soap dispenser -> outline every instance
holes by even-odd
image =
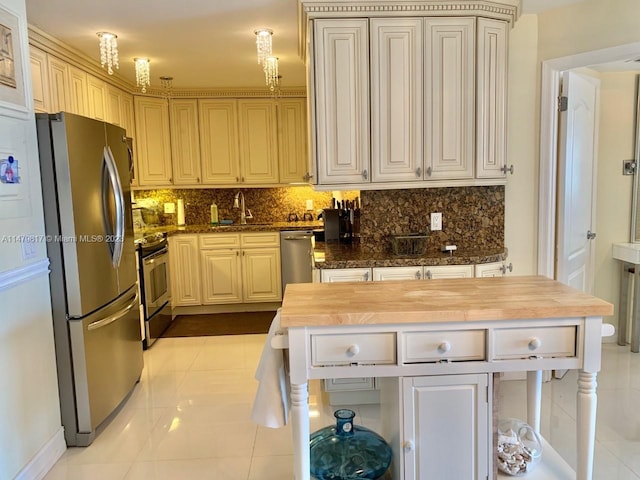
[[[212,203],[211,206],[211,223],[216,224],[218,223],[218,206],[214,203]]]
[[[216,204],[214,203],[213,202],[210,208],[210,217],[211,224],[217,224],[219,223],[218,214],[218,209]]]

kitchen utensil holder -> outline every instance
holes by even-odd
[[[427,235],[424,233],[407,233],[409,234],[395,235],[391,235],[392,248],[394,255],[403,256],[420,256],[425,253],[427,245]]]

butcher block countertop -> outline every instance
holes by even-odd
[[[281,327],[358,325],[501,320],[597,316],[613,315],[613,305],[609,303],[542,276],[512,276],[508,277],[394,281],[298,284],[287,285],[281,312]]]

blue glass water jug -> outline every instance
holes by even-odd
[[[347,409],[341,409],[333,412],[337,421],[335,426],[328,426],[310,435],[310,453],[311,473],[312,477],[321,480],[379,479],[388,470],[392,459],[392,452],[390,446],[381,436],[369,429],[352,424],[356,413]]]

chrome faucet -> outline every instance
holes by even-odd
[[[247,224],[246,219],[249,218],[249,219],[253,218],[252,214],[251,214],[250,210],[246,209],[245,205],[245,201],[244,194],[240,190],[235,196],[233,206],[234,209],[240,208],[241,212],[240,213],[240,224]]]

